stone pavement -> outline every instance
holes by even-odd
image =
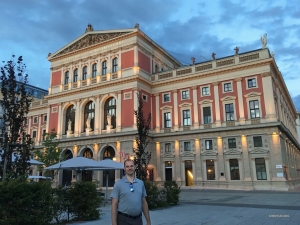
[[[206,189],[193,189],[181,188],[180,201],[178,206],[150,211],[152,225],[198,225],[202,224],[211,225],[241,224],[270,225],[300,225],[300,188],[287,192],[263,191],[250,191],[228,190]],[[87,222],[77,222],[72,224],[79,225],[111,225],[110,212],[111,206],[109,202],[106,206],[101,208],[103,214],[99,220]]]

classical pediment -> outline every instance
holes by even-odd
[[[180,156],[182,157],[186,157],[191,156],[189,157],[194,157],[195,153],[190,151],[189,152],[185,151],[183,152],[181,152]]]
[[[189,107],[193,104],[188,102],[184,102],[181,104],[177,106],[182,107]]]
[[[174,158],[175,157],[174,154],[170,153],[164,153],[166,154],[162,154],[161,157],[166,158]]]
[[[205,99],[197,103],[200,104],[210,104],[214,101],[209,99]]]
[[[94,31],[86,33],[81,36],[63,48],[59,50],[55,53],[51,55],[50,54],[48,59],[50,59],[56,57],[73,52],[93,46],[113,39],[129,33],[133,32],[133,30],[127,30],[123,31],[119,30],[117,32],[117,30],[114,32],[106,32],[106,33]]]
[[[173,106],[166,105],[162,107],[161,106],[160,110],[168,110],[173,108]]]
[[[264,149],[260,148],[256,148],[251,150],[250,149],[249,153],[254,154],[264,154],[269,152],[269,150]]]
[[[240,155],[241,153],[242,152],[237,149],[231,149],[227,151],[224,151],[224,154],[229,155]]]
[[[219,99],[222,101],[229,101],[234,100],[237,98],[234,96],[226,96],[226,97]]]
[[[213,151],[205,151],[201,152],[201,155],[204,156],[216,156],[217,154],[217,152]]]
[[[252,97],[256,97],[261,95],[261,93],[257,92],[252,92],[243,96],[247,98]]]

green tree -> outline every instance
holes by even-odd
[[[63,149],[59,148],[59,144],[60,144],[58,140],[56,140],[57,134],[55,130],[54,129],[49,133],[45,133],[43,134],[44,140],[43,145],[44,147],[41,152],[41,149],[36,149],[34,153],[37,158],[38,156],[39,161],[43,162],[46,167],[50,166],[59,162],[65,160],[65,158],[61,157],[62,150]],[[51,172],[52,171],[46,170],[45,172],[45,176],[50,176]],[[43,166],[39,166],[38,169],[41,173],[43,170]]]
[[[5,65],[1,69],[0,81],[1,83],[1,91],[3,98],[1,102],[3,113],[2,137],[0,140],[0,153],[2,158],[1,162],[2,174],[2,180],[12,177],[13,178],[24,175],[28,172],[30,164],[27,162],[29,161],[32,148],[32,142],[30,136],[25,134],[25,122],[27,114],[28,114],[30,105],[34,98],[26,90],[26,85],[28,82],[28,74],[25,72],[26,68],[21,55],[15,63],[15,56],[13,55],[11,60],[7,61]]]
[[[138,97],[138,109],[134,111],[134,115],[136,116],[136,122],[138,133],[135,140],[136,140],[137,148],[133,148],[134,156],[134,163],[136,167],[136,177],[144,181],[147,179],[147,170],[149,162],[151,158],[151,152],[146,151],[146,148],[149,142],[148,136],[150,128],[151,118],[151,113],[149,113],[147,119],[145,119],[144,114],[144,103],[142,98],[139,94]]]

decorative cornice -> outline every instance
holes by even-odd
[[[237,81],[242,81],[242,78],[240,76],[239,78],[235,78],[234,81],[239,82]]]
[[[271,76],[271,72],[265,72],[261,74],[262,77],[266,77]]]
[[[219,82],[213,82],[212,85],[214,86],[218,86],[219,84]]]

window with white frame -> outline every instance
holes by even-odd
[[[229,103],[231,104],[225,104],[225,111],[226,117],[226,121],[234,121],[234,107],[233,103]]]
[[[35,139],[37,135],[37,131],[33,131],[32,134],[32,138]]]
[[[209,107],[203,107],[203,123],[206,124],[210,124],[211,122],[211,108]]]
[[[87,66],[84,66],[82,72],[82,80],[86,80],[87,78]]]
[[[171,143],[165,143],[165,152],[167,153],[171,152]]]
[[[253,143],[254,147],[263,147],[262,138],[261,136],[254,136],[253,139]]]
[[[92,78],[95,78],[97,74],[97,63],[94,63],[92,66]]]
[[[33,124],[37,124],[38,122],[38,117],[36,115],[33,119]]]
[[[210,87],[202,87],[202,96],[206,96],[210,95],[209,88]]]
[[[190,142],[184,142],[184,151],[191,151],[191,146]]]
[[[171,113],[170,112],[166,112],[165,114],[164,112],[164,128],[171,128]]]
[[[170,94],[168,93],[164,94],[163,95],[163,102],[170,102]]]
[[[213,150],[213,145],[212,140],[205,140],[205,149],[208,150]]]
[[[236,148],[236,138],[228,138],[228,148],[231,149]]]
[[[145,101],[147,101],[147,95],[143,94],[142,95],[142,99]]]
[[[251,119],[258,118],[260,118],[260,116],[259,101],[257,100],[251,100],[253,101],[249,101],[249,103],[250,115]]]
[[[247,79],[247,82],[248,88],[252,88],[257,87],[257,85],[256,78],[249,78],[251,79]]]
[[[189,90],[184,90],[180,93],[182,94],[182,99],[189,99]]]
[[[102,62],[102,75],[106,75],[107,73],[107,61],[106,60]]]
[[[116,73],[118,69],[118,58],[117,57],[113,59],[112,68],[112,73]]]
[[[228,92],[232,91],[232,88],[231,83],[224,83],[224,92]]]
[[[190,124],[190,110],[182,110],[183,116],[183,126],[190,126],[191,122]]]

